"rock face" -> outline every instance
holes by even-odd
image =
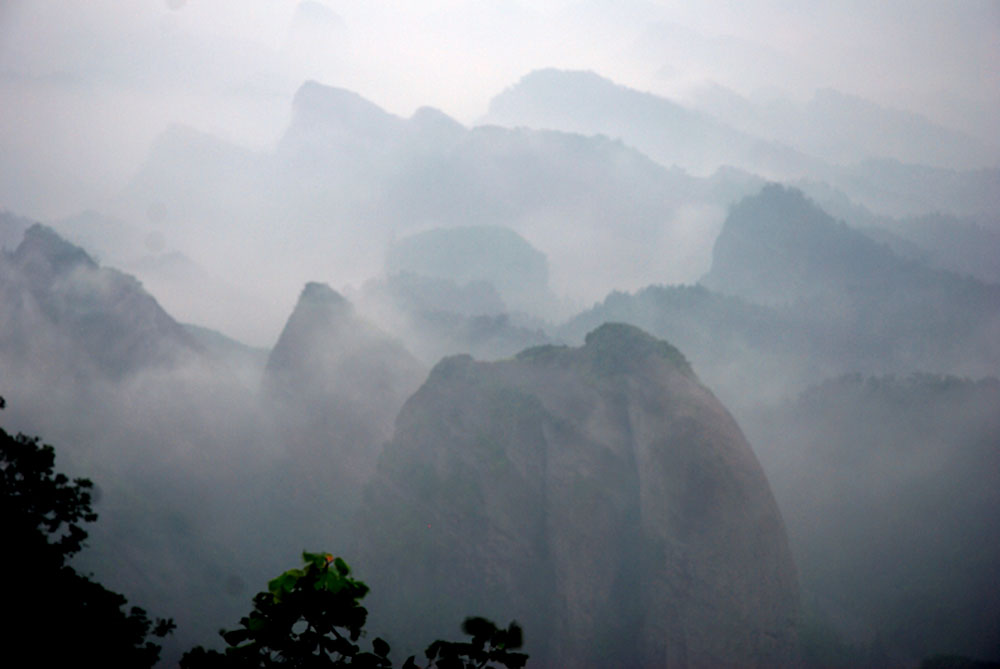
[[[67,242],[49,228],[35,223],[24,232],[23,240],[13,253],[0,252],[0,360],[6,365],[24,368],[36,375],[50,373],[57,378],[70,376],[120,378],[150,367],[165,367],[204,353],[193,338],[163,310],[135,278],[112,269],[101,267],[80,248]]]
[[[631,326],[608,323],[589,334],[583,348],[547,346],[526,350],[511,360],[481,364],[464,355],[443,360],[404,407],[364,499],[359,533],[366,579],[372,586],[373,626],[389,630],[394,646],[414,648],[451,633],[464,616],[475,613],[523,623],[533,666],[786,666],[796,661],[797,579],[781,518],[761,469],[734,419],[696,377],[679,351]]]
[[[268,360],[263,383],[265,397],[274,404],[291,452],[332,470],[333,482],[356,492],[373,471],[379,448],[391,437],[393,421],[403,403],[425,377],[425,369],[401,344],[362,319],[347,300],[324,284],[310,282],[305,287]]]

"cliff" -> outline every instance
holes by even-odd
[[[471,610],[504,621],[515,618],[524,625],[528,652],[537,666],[787,666],[796,660],[797,580],[781,517],[761,469],[734,419],[697,378],[678,349],[628,325],[606,324],[590,333],[583,348],[548,346],[529,349],[510,360],[483,364],[463,355],[443,360],[403,408],[362,503],[359,531],[366,580],[372,585],[371,610],[379,628],[391,630],[390,641],[403,647],[440,636]]]
[[[406,399],[425,378],[425,368],[398,342],[359,316],[350,302],[323,283],[307,283],[268,360],[263,381],[263,395],[272,410],[292,467],[289,480],[300,480],[297,490],[301,499],[289,501],[320,515],[335,533],[330,538],[339,541],[341,519],[352,516],[363,484],[371,477],[381,445],[391,438],[394,418]]]

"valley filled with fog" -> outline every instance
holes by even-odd
[[[739,11],[713,1],[698,9],[657,2],[433,3],[401,10],[390,3],[149,1],[125,9],[103,0],[92,3],[10,3],[0,9],[0,390],[3,430],[36,435],[55,446],[57,471],[93,479],[97,520],[74,566],[178,628],[162,642],[164,667],[198,644],[216,649],[270,578],[295,565],[303,549],[342,556],[371,588],[369,627],[391,643],[396,662],[455,632],[466,614],[522,624],[530,666],[913,666],[942,654],[1000,663],[1000,132],[1000,13],[995,4],[868,6],[754,2]]]

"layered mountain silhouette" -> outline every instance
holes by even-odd
[[[461,284],[451,279],[430,277],[410,272],[403,272],[366,282],[356,298],[364,312],[372,317],[383,327],[406,341],[408,347],[421,360],[432,366],[444,356],[467,352],[481,359],[496,359],[510,357],[524,348],[551,342],[549,337],[536,319],[510,315],[504,302],[491,283],[479,280]]]
[[[962,275],[969,275],[987,283],[1000,284],[1000,231],[991,229],[970,218],[938,214],[930,214],[898,220],[882,221],[882,227],[865,227],[864,232],[875,239],[886,243],[898,255],[923,261],[934,267]]]
[[[677,342],[697,364],[703,376],[731,406],[770,399],[790,399],[818,380],[860,370],[900,374],[923,370],[977,377],[1000,372],[1000,287],[896,255],[889,247],[832,218],[796,189],[772,185],[734,205],[714,246],[712,267],[699,286],[653,286],[631,293],[617,292],[564,324],[559,333],[569,341],[579,341],[585,332],[605,321],[625,321]]]
[[[443,359],[404,407],[371,484],[367,487],[359,525],[365,577],[372,585],[372,617],[388,630],[393,643],[409,647],[444,630],[461,611],[476,610],[501,619],[517,618],[528,631],[527,648],[542,666],[777,666],[794,662],[797,584],[782,521],[763,474],[741,431],[725,409],[699,381],[679,350],[629,325],[607,324],[590,333],[583,347],[544,346],[525,350],[514,359],[486,364],[465,356]]]
[[[783,98],[751,99],[718,85],[705,85],[695,92],[693,105],[732,126],[753,135],[783,141],[808,153],[835,164],[857,163],[874,157],[894,159],[906,163],[957,169],[994,167],[1000,157],[1000,147],[941,126],[918,114],[882,106],[860,97],[829,88],[820,89],[805,103],[799,104]]]
[[[461,285],[476,282],[485,282],[493,286],[510,307],[521,312],[540,310],[556,299],[551,295],[548,283],[548,264],[545,255],[532,246],[522,237],[509,228],[480,226],[428,230],[399,240],[388,248],[386,260],[386,272],[390,275],[409,273],[433,278],[450,279]]]
[[[111,269],[101,267],[82,249],[65,241],[49,228],[36,223],[25,231],[21,242],[13,252],[0,254],[0,310],[4,315],[0,328],[0,348],[7,365],[72,377],[94,373],[109,378],[119,378],[152,366],[166,367],[203,352],[193,338],[159,306],[134,278]]]
[[[422,108],[408,119],[390,114],[353,92],[312,82],[305,84],[294,98],[290,125],[273,150],[253,153],[190,130],[173,129],[162,137],[118,204],[140,220],[154,212],[177,246],[224,259],[213,269],[233,283],[239,267],[254,266],[259,273],[257,292],[271,296],[320,275],[341,284],[379,272],[387,244],[433,228],[503,227],[518,233],[548,258],[550,285],[555,292],[594,299],[611,285],[638,287],[664,272],[696,276],[707,261],[690,270],[693,239],[675,234],[672,224],[685,225],[687,212],[709,207],[714,217],[734,197],[742,197],[759,184],[747,184],[744,175],[727,171],[708,181],[665,167],[617,140],[559,132],[484,126],[467,129],[437,110]],[[596,246],[608,255],[599,263],[587,250]],[[698,237],[697,250],[707,256],[708,241]],[[617,234],[627,221],[630,234]]]
[[[1000,286],[932,268],[923,263],[900,258],[889,249],[826,214],[797,191],[774,185],[734,206],[715,245],[712,268],[703,281],[709,287],[759,303],[791,305],[800,318],[810,319],[818,330],[826,322],[826,337],[842,352],[860,352],[865,363],[856,366],[870,370],[878,356],[896,366],[887,370],[932,369],[970,375],[1000,369],[1000,353],[995,342],[1000,340]]]
[[[662,97],[621,86],[592,72],[548,69],[533,71],[491,101],[487,121],[503,125],[553,129],[588,134],[600,133],[620,139],[666,165],[676,165],[700,174],[709,174],[724,165],[743,167],[774,177],[792,176],[817,167],[820,162],[774,141],[766,141],[737,130],[708,114],[688,108]]]
[[[828,184],[881,214],[899,216],[938,211],[993,221],[1000,176],[996,168],[1000,150],[907,113],[881,108],[862,99],[822,89],[804,109],[781,102],[758,106],[728,90],[716,89],[702,98],[705,112],[660,96],[631,89],[587,71],[535,70],[493,99],[486,120],[506,126],[552,129],[619,139],[665,165],[675,165],[703,175],[723,166],[734,166],[773,179]]]
[[[887,280],[893,283],[892,289],[902,288],[900,282],[912,278],[912,273],[921,271],[914,264],[901,261],[885,246],[879,245],[863,234],[832,218],[797,190],[774,184],[765,187],[758,195],[746,198],[733,207],[714,246],[712,268],[700,282],[707,287],[763,304],[783,304],[844,291],[852,286],[877,284]]]
[[[174,127],[161,138],[112,213],[87,213],[54,223],[57,231],[0,213],[0,379],[12,419],[66,447],[67,463],[103,486],[92,568],[107,584],[182,624],[174,648],[209,642],[244,611],[248,589],[285,567],[301,547],[337,550],[372,584],[372,629],[387,630],[394,648],[416,651],[470,612],[523,623],[533,660],[544,666],[783,666],[796,663],[796,632],[843,634],[843,644],[874,644],[866,655],[811,656],[819,664],[881,664],[879,650],[914,665],[924,653],[955,651],[990,656],[995,492],[996,382],[959,379],[1000,373],[1000,288],[993,282],[998,170],[963,171],[884,160],[832,166],[691,109],[581,72],[535,72],[495,101],[496,126],[466,127],[433,108],[401,118],[344,89],[308,82],[295,97],[289,129],[273,148],[251,152],[192,129]],[[195,305],[223,322],[243,314],[273,349],[251,348],[210,330],[179,323],[173,304]],[[829,618],[797,627],[797,576],[764,471],[772,478],[808,588],[806,611]],[[819,102],[835,118],[895,118],[826,93]],[[698,178],[671,164],[701,159],[699,145],[735,165]],[[557,326],[572,308],[548,295],[548,289],[596,305]],[[767,184],[755,171],[807,175],[793,188]],[[748,429],[758,461],[729,411]],[[144,284],[105,264],[140,273]],[[918,368],[936,373],[897,381]],[[359,288],[330,289],[377,276]],[[289,317],[287,300],[302,291]]]

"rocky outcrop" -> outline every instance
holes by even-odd
[[[582,348],[546,346],[525,350],[514,359],[484,364],[463,355],[442,360],[404,407],[363,501],[359,529],[364,577],[372,586],[372,625],[387,630],[394,647],[411,648],[446,635],[470,612],[524,624],[528,650],[536,666],[787,666],[796,660],[797,581],[781,518],[762,471],[734,419],[697,379],[681,352],[629,325],[606,324],[589,334]]]
[[[425,378],[425,368],[398,342],[362,319],[347,300],[325,284],[309,283],[305,287],[268,360],[263,381],[264,397],[273,405],[292,453],[330,472],[332,478],[327,484],[340,484],[355,493],[373,472],[379,449],[391,437],[394,418],[406,399]],[[311,473],[320,481],[319,471],[314,468]]]

